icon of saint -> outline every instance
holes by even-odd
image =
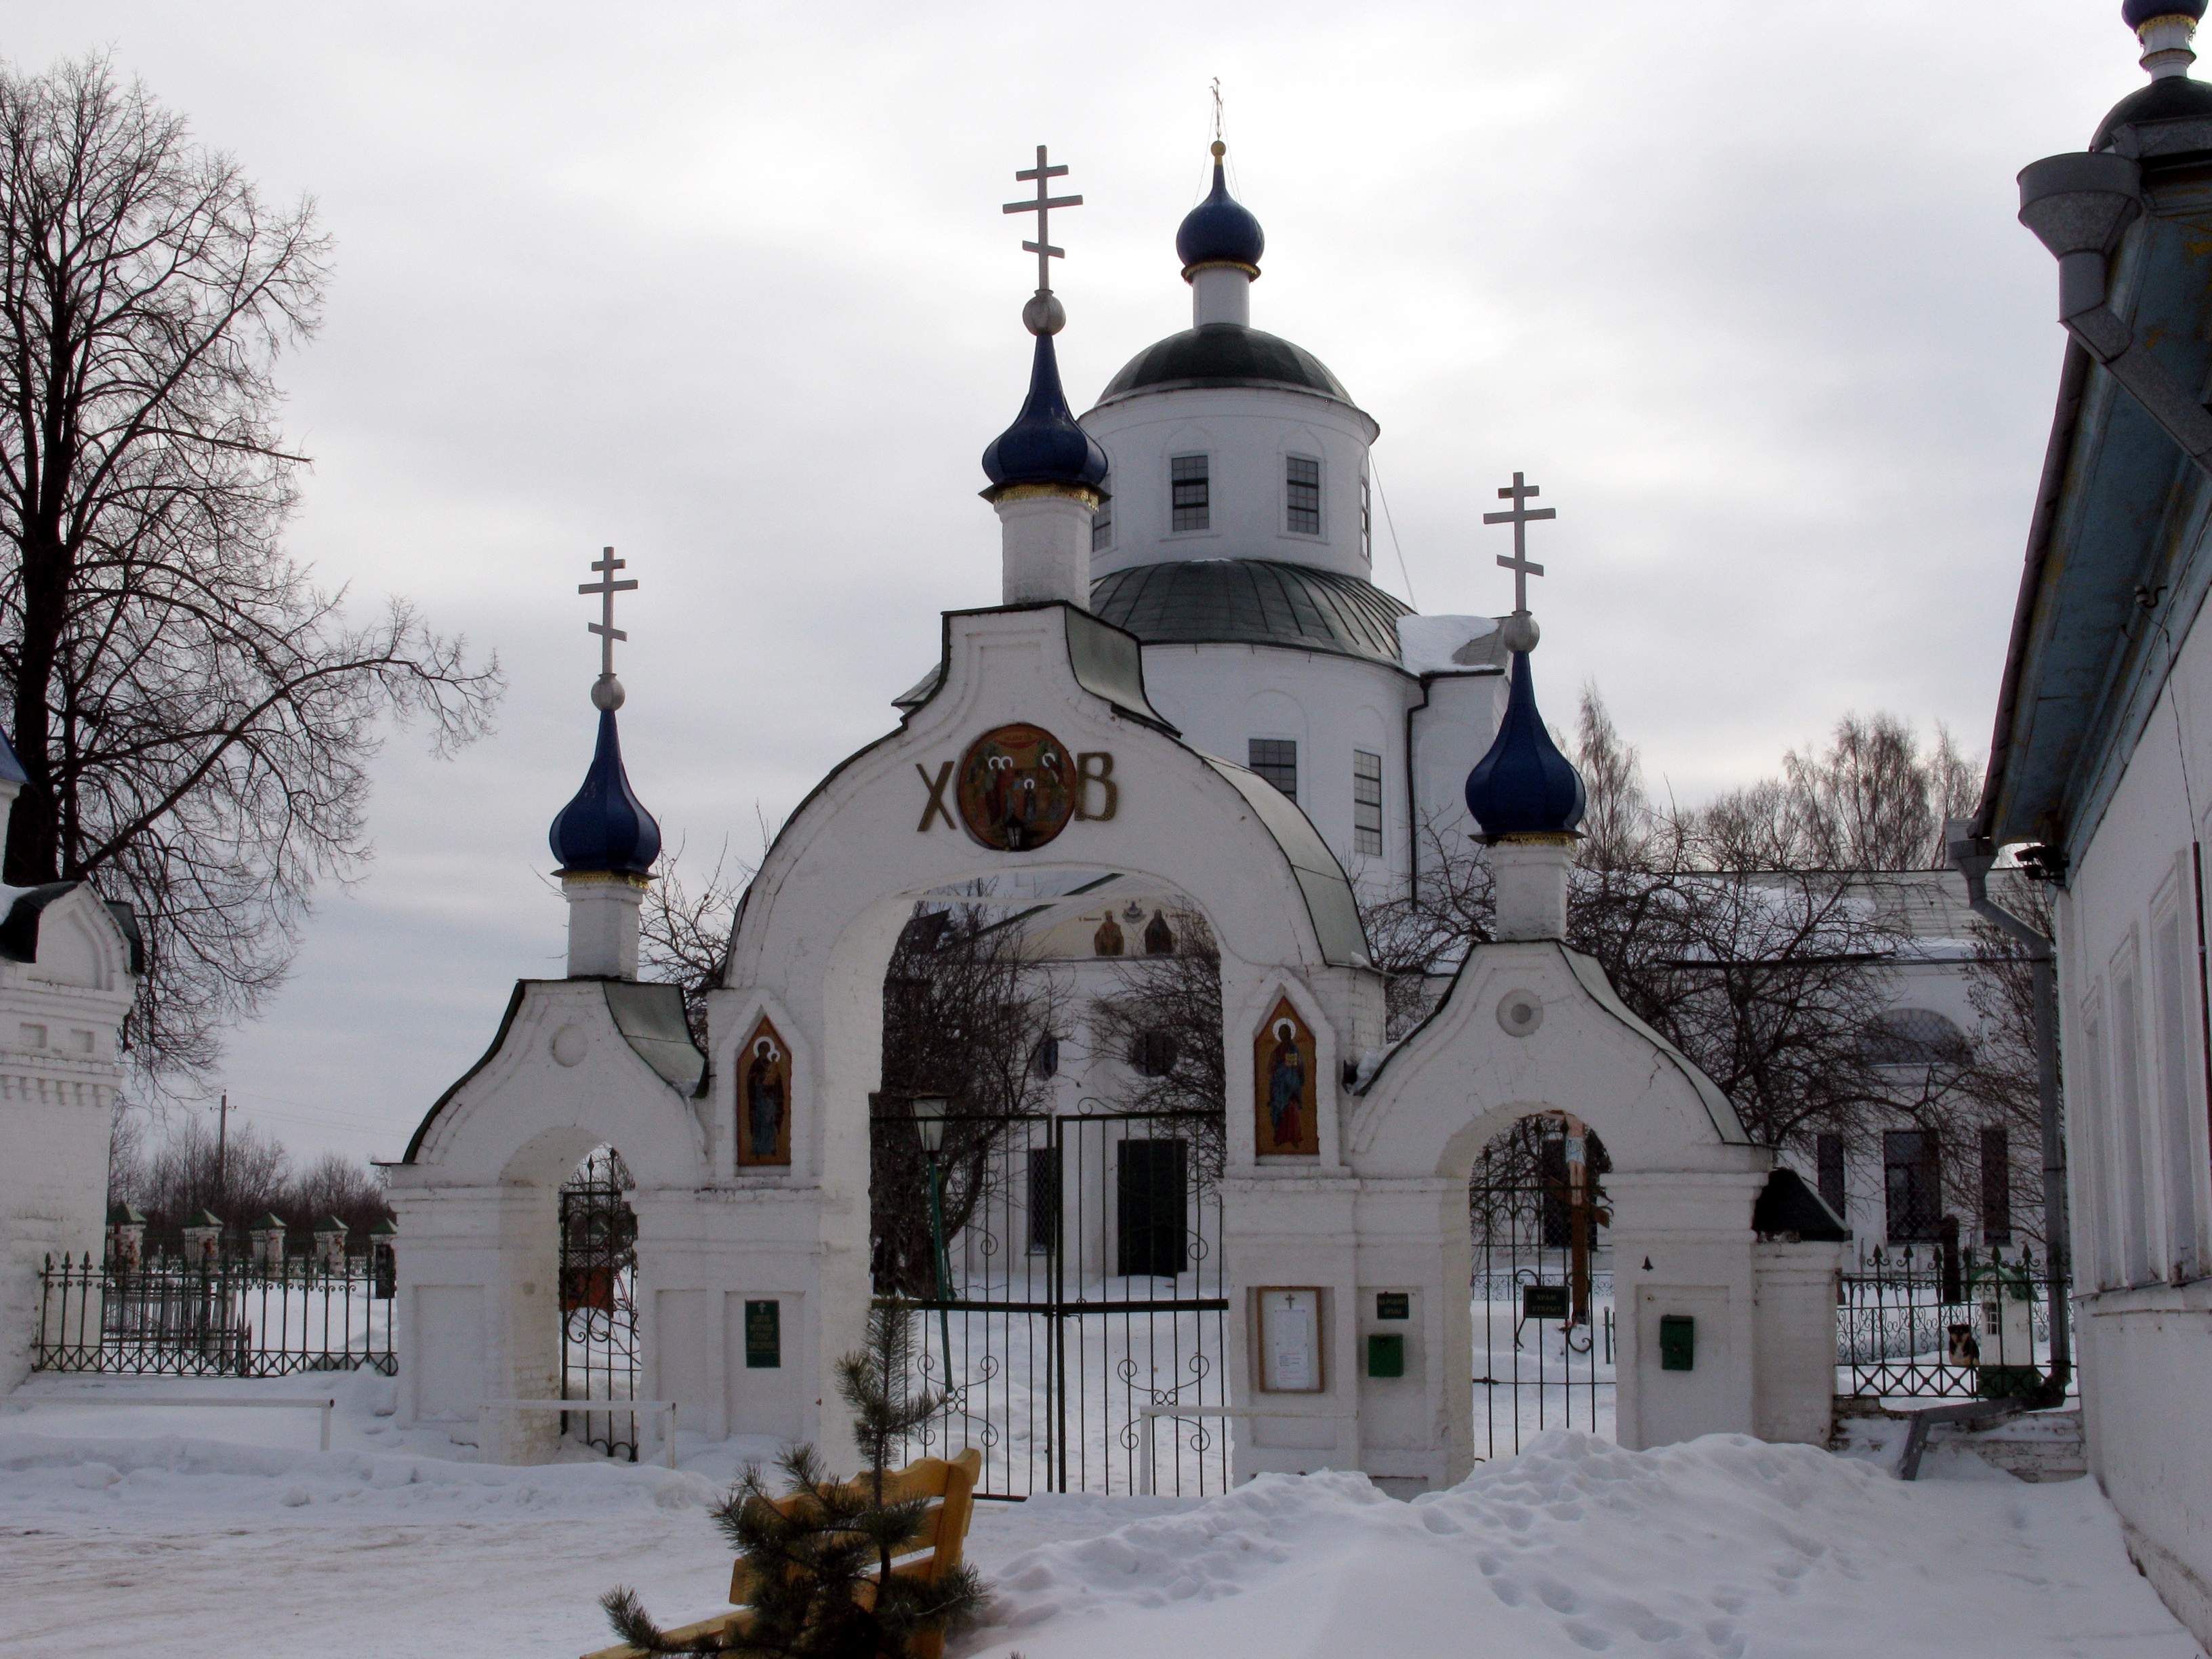
[[[1300,1149],[1305,1139],[1301,1115],[1306,1070],[1296,1040],[1296,1028],[1287,1020],[1275,1026],[1276,1042],[1269,1056],[1267,1066],[1268,1108],[1273,1143],[1277,1148]]]
[[[747,1121],[750,1137],[750,1154],[755,1160],[775,1160],[779,1153],[786,1104],[784,1086],[773,1044],[764,1038],[757,1042],[746,1075]]]

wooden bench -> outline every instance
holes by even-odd
[[[931,1499],[912,1546],[895,1560],[893,1572],[931,1583],[963,1559],[965,1535],[973,1513],[973,1492],[982,1464],[980,1452],[969,1448],[954,1460],[924,1459],[886,1478],[884,1502],[890,1503],[921,1498]],[[751,1572],[741,1559],[733,1565],[729,1599],[736,1610],[665,1632],[671,1643],[681,1644],[710,1635],[723,1636],[742,1629],[750,1620]],[[943,1659],[944,1636],[938,1632],[916,1637],[908,1644],[911,1659]],[[583,1659],[647,1659],[641,1650],[618,1644],[583,1656]],[[805,1500],[802,1497],[775,1500],[777,1508],[790,1516]]]

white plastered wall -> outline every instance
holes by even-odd
[[[2192,625],[2094,835],[2078,847],[2057,905],[2061,1032],[2076,1291],[2075,1331],[2090,1467],[2122,1516],[2130,1553],[2167,1603],[2201,1640],[2212,1643],[2212,1181],[2196,945],[2199,902],[2192,845],[2212,836],[2207,783],[2212,771],[2212,634]]]
[[[108,1146],[121,1073],[117,1048],[119,1028],[135,991],[127,940],[92,888],[82,886],[47,904],[39,918],[35,962],[0,963],[0,1390],[15,1386],[29,1371],[41,1313],[40,1269],[47,1258],[102,1259]],[[47,1339],[98,1341],[100,1313],[96,1301],[72,1305],[67,1330],[49,1305]]]

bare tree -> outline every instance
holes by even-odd
[[[192,143],[184,121],[95,56],[33,76],[0,66],[0,690],[27,780],[9,826],[4,878],[18,885],[86,878],[140,913],[149,967],[125,1039],[141,1077],[174,1085],[205,1079],[222,1024],[254,1013],[285,973],[316,880],[348,878],[365,860],[367,769],[386,716],[421,719],[441,752],[481,733],[501,686],[495,662],[472,667],[460,641],[433,635],[404,599],[360,623],[280,550],[301,463],[274,426],[278,354],[315,331],[330,250],[309,203],[273,207],[228,157]]]
[[[875,1103],[871,1192],[875,1283],[878,1292],[927,1297],[936,1293],[924,1160],[906,1115],[914,1098],[942,1097],[950,1113],[939,1158],[946,1237],[955,1237],[994,1191],[1006,1164],[1001,1148],[1016,1123],[1040,1114],[1051,1095],[1050,1071],[1040,1051],[1066,1027],[1065,990],[1048,970],[1027,957],[1021,927],[981,903],[918,904],[896,944],[884,982],[882,1085]]]
[[[710,869],[694,885],[682,866],[682,846],[665,855],[645,896],[640,915],[640,975],[679,985],[684,994],[687,1018],[694,1039],[704,1048],[708,1035],[704,994],[719,985],[736,916],[756,866],[738,862],[732,873],[726,842]]]
[[[162,1142],[149,1151],[145,1139],[146,1115],[136,1113],[118,1117],[118,1131],[111,1144],[109,1201],[131,1203],[145,1216],[149,1245],[173,1249],[179,1242],[179,1230],[203,1208],[216,1214],[234,1239],[267,1213],[276,1213],[301,1243],[317,1224],[334,1216],[357,1236],[393,1215],[382,1179],[365,1160],[331,1150],[297,1170],[284,1145],[249,1121],[233,1121],[221,1137],[203,1114],[172,1114]]]
[[[1890,871],[1942,869],[1948,863],[1943,842],[1946,820],[1968,812],[1978,797],[1979,775],[1940,724],[1933,744],[1923,749],[1909,722],[1880,711],[1869,718],[1849,714],[1838,722],[1828,747],[1785,754],[1783,776],[1723,795],[1694,817],[1692,828],[1705,860],[1723,868]]]
[[[1131,1112],[1220,1116],[1226,1109],[1226,1055],[1223,1023],[1220,960],[1217,942],[1203,916],[1186,907],[1161,911],[1174,941],[1170,951],[1121,959],[1115,963],[1116,987],[1092,1006],[1091,1022],[1097,1050],[1125,1063],[1124,1080],[1114,1105]],[[1198,1137],[1208,1166],[1218,1173],[1222,1149],[1218,1133]]]

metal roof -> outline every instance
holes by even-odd
[[[1174,562],[1133,567],[1111,573],[1093,583],[1091,611],[1099,619],[1125,629],[1147,645],[1174,643],[1243,643],[1309,649],[1401,666],[1401,658],[1395,622],[1411,608],[1362,578],[1310,567],[1255,558]]]
[[[1210,323],[1165,337],[1138,354],[1113,378],[1099,398],[1100,406],[1137,392],[1185,386],[1287,386],[1311,392],[1350,404],[1352,398],[1331,371],[1309,351],[1279,337],[1238,323]]]

